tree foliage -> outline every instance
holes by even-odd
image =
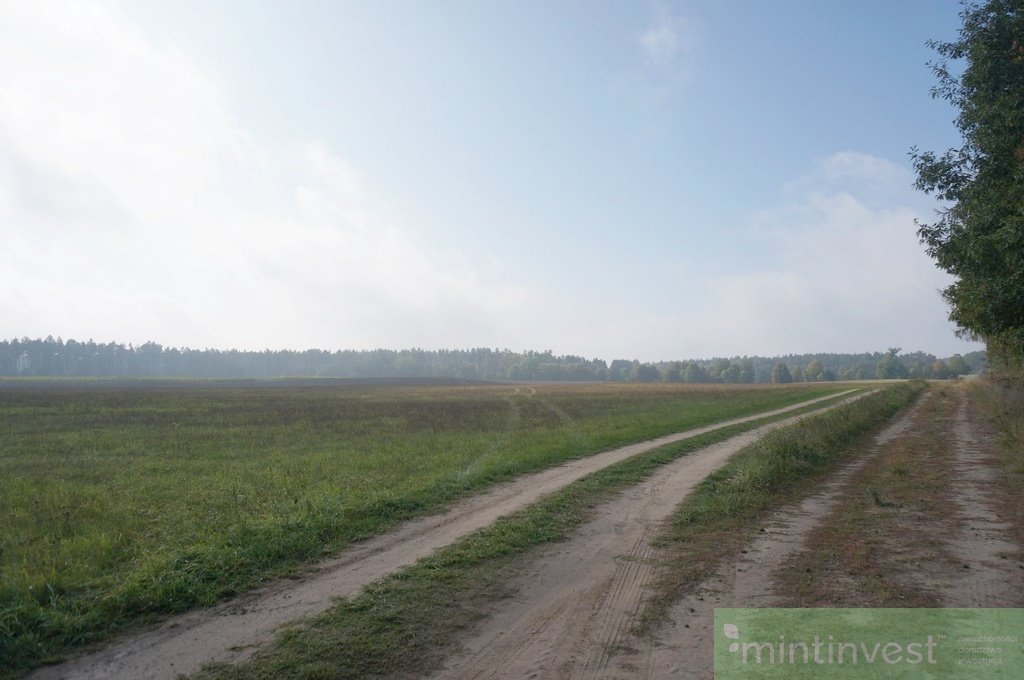
[[[942,199],[944,206],[932,224],[918,223],[920,239],[939,266],[957,277],[942,293],[951,306],[950,316],[963,336],[985,339],[991,352],[1020,357],[1024,352],[1024,0],[989,0],[981,4],[967,4],[961,13],[962,25],[957,39],[949,42],[929,41],[941,59],[930,65],[938,81],[931,94],[949,102],[959,111],[955,122],[963,144],[940,155],[912,148],[911,154],[917,174],[916,188]]]
[[[793,379],[788,366],[784,362],[779,362],[774,365],[771,374],[771,382],[777,384],[784,384],[791,383]]]
[[[751,356],[651,363],[620,359],[610,362],[571,355],[555,356],[550,350],[517,352],[508,349],[430,350],[274,350],[250,351],[167,347],[154,342],[137,345],[48,338],[0,340],[0,376],[42,377],[223,378],[262,379],[288,377],[320,377],[366,379],[436,379],[566,381],[657,381],[703,383],[787,382],[773,377],[775,365],[783,365],[789,381],[811,380],[859,379],[875,377],[877,366],[888,355],[878,352],[855,354],[811,354],[770,357]],[[986,358],[982,351],[943,359],[919,351],[893,356],[896,372],[922,378],[942,377],[935,372],[936,365],[949,375],[980,371]]]
[[[909,370],[904,363],[899,360],[897,356],[902,349],[897,347],[895,348],[890,348],[878,363],[876,369],[876,377],[880,379],[896,379],[907,378],[909,375]]]
[[[661,374],[657,367],[652,364],[646,363],[635,365],[631,373],[630,380],[634,382],[656,382],[661,380]]]
[[[707,371],[701,366],[695,362],[692,361],[687,364],[684,374],[684,380],[688,383],[704,383],[709,382],[709,377]]]
[[[804,369],[804,380],[807,382],[819,381],[824,380],[824,374],[825,370],[820,362],[816,359],[812,359]]]

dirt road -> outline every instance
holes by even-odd
[[[480,678],[562,678],[617,677],[624,672],[645,677],[676,677],[645,664],[640,668],[631,660],[621,667],[613,655],[635,644],[628,630],[642,603],[646,584],[653,574],[655,551],[651,543],[661,524],[682,501],[709,474],[725,463],[731,456],[779,424],[759,428],[681,458],[661,468],[653,477],[601,507],[593,520],[582,526],[573,539],[544,552],[525,566],[516,588],[518,594],[469,638],[461,642],[463,651],[449,659],[437,678],[466,680]]]
[[[725,427],[795,410],[835,397],[833,395],[769,412],[723,422],[608,451],[516,479],[454,504],[445,512],[403,524],[394,531],[347,549],[337,557],[322,563],[300,579],[281,580],[220,606],[175,617],[148,631],[120,641],[107,648],[33,673],[32,678],[170,678],[198,671],[203,664],[215,661],[238,662],[248,657],[282,625],[329,608],[333,597],[349,597],[367,584],[408,565],[474,531],[492,524],[496,519],[523,508],[577,480],[600,469],[652,449]],[[731,440],[729,446],[712,448],[703,453],[685,457],[687,470],[679,480],[651,493],[664,493],[675,499],[723,461],[735,448],[757,436],[753,433]]]
[[[1024,607],[1024,550],[1011,519],[1018,496],[999,484],[1000,466],[995,434],[977,417],[969,416],[969,390],[953,386],[935,395],[931,391],[875,438],[861,456],[836,472],[817,493],[772,515],[741,551],[669,610],[668,620],[649,637],[627,639],[611,650],[608,662],[593,669],[572,663],[537,677],[711,678],[713,665],[713,613],[715,607],[880,607],[925,606],[968,607]]]
[[[712,678],[713,654],[713,616],[715,607],[775,607],[789,604],[770,576],[784,567],[793,555],[804,548],[807,538],[833,511],[841,495],[856,473],[874,460],[879,448],[907,432],[930,398],[926,392],[914,406],[894,421],[875,437],[873,444],[864,454],[839,469],[820,490],[796,505],[780,509],[766,523],[760,536],[747,545],[741,553],[719,568],[718,572],[670,609],[668,619],[651,638],[635,640],[632,649],[616,656],[616,676],[624,678]]]

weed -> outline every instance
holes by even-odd
[[[895,503],[884,499],[878,489],[874,487],[871,487],[867,490],[875,506],[885,508],[892,508],[899,506]]]

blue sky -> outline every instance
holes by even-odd
[[[913,191],[908,148],[942,149],[957,144],[950,107],[929,98],[928,38],[951,39],[959,24],[955,2],[262,2],[146,2],[0,3],[0,115],[0,226],[12,247],[0,256],[0,283],[16,293],[0,304],[0,335],[41,335],[240,348],[504,347],[651,360],[723,355],[880,350],[893,346],[948,354],[976,348],[955,338],[936,290],[947,283],[915,242],[913,218],[928,218],[935,205]]]

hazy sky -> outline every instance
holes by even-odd
[[[483,346],[650,360],[726,355],[881,350],[894,346],[946,355],[978,347],[956,340],[937,290],[947,283],[917,243],[913,219],[932,217],[935,204],[913,191],[909,147],[941,150],[957,144],[951,107],[931,99],[928,38],[952,39],[959,24],[957,3],[945,0],[597,2],[185,1],[0,1],[0,337],[42,336],[226,348],[461,348]]]

